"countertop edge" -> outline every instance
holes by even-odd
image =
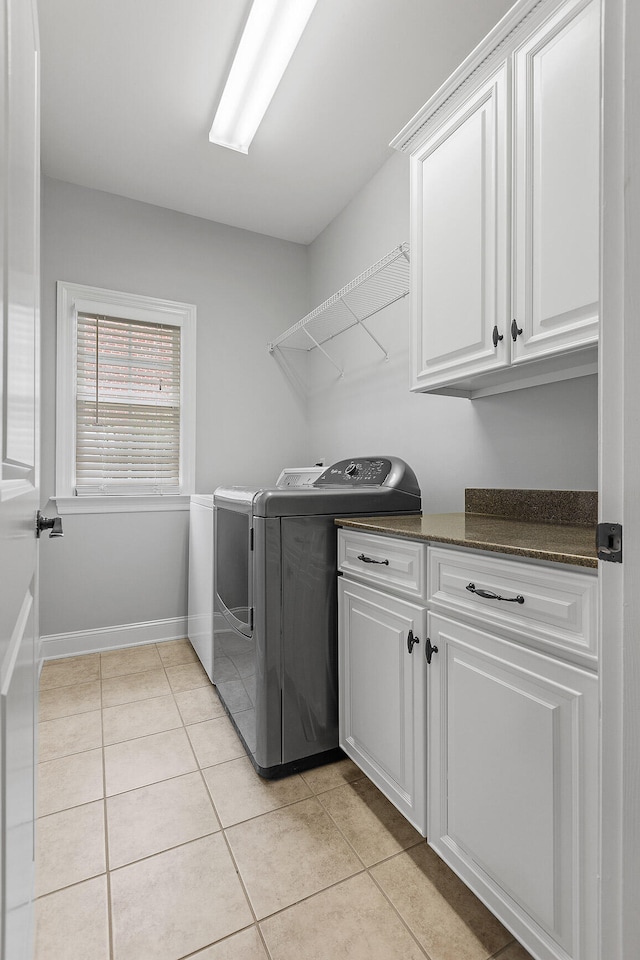
[[[583,567],[598,570],[598,558],[580,554],[546,551],[496,542],[489,542],[450,537],[435,534],[431,535],[399,530],[391,530],[374,522],[363,522],[355,518],[335,518],[336,526],[371,532],[386,536],[430,543],[442,543],[472,549],[504,554],[523,558]]]

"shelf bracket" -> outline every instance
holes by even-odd
[[[339,366],[322,346],[323,345],[319,344],[311,334],[307,328],[303,328],[305,333],[309,338],[312,342],[338,371],[341,379],[344,377],[344,373],[343,369]]]
[[[349,306],[342,296],[340,300],[344,306],[354,319],[357,324],[365,331],[383,353],[385,361],[389,360],[388,353],[377,338],[371,332],[364,323],[364,321],[359,318]]]

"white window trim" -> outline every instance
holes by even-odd
[[[189,496],[195,488],[196,338],[196,305],[109,290],[80,284],[57,281],[57,375],[56,398],[56,503],[59,513],[134,512],[140,510],[165,510],[188,509]],[[76,497],[74,493],[76,414],[76,379],[75,375],[76,317],[79,312],[96,313],[124,317],[143,322],[171,324],[181,326],[181,452],[180,463],[181,495],[103,495]]]

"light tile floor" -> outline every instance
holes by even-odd
[[[214,691],[186,639],[50,662],[43,667],[40,689],[36,936],[35,960],[366,960],[532,960],[526,952],[465,887],[349,759],[273,782],[257,777]]]

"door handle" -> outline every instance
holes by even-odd
[[[408,633],[407,640],[407,648],[409,653],[411,654],[414,645],[420,642],[419,638],[414,636],[413,631],[410,629]]]
[[[49,538],[58,538],[64,536],[61,517],[49,518],[43,516],[38,509],[36,517],[36,537],[39,538],[42,532],[47,529],[50,529]]]

